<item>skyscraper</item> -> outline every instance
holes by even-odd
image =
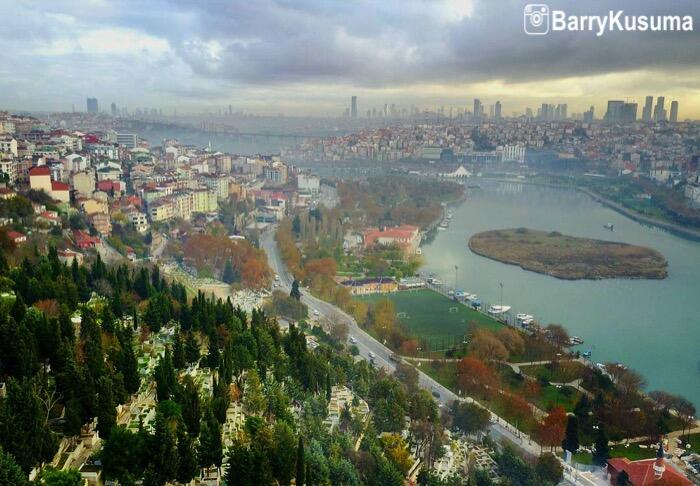
[[[567,118],[568,105],[566,104],[558,104],[556,108],[556,114],[555,119],[558,120],[566,120]]]
[[[590,106],[589,110],[588,110],[583,113],[583,121],[586,123],[592,123],[594,119],[594,106]]]
[[[627,103],[623,101],[615,100],[610,100],[608,103],[607,111],[605,115],[605,121],[608,123],[620,123],[624,124],[629,123],[633,123],[636,121],[637,109],[637,103]]]
[[[653,117],[654,121],[666,121],[666,111],[664,108],[665,99],[662,95],[657,98],[657,102],[654,109]]]
[[[647,122],[651,121],[652,111],[653,100],[653,96],[646,96],[645,100],[645,104],[643,110],[642,117],[643,122]]]
[[[496,101],[495,106],[495,114],[494,112],[495,118],[496,120],[500,120],[502,117],[502,106],[500,101]]]
[[[87,112],[90,113],[98,113],[98,100],[95,98],[87,98],[86,102],[87,106]]]
[[[669,119],[671,123],[677,123],[678,119],[678,101],[673,101],[671,102],[670,115]]]
[[[480,100],[476,98],[475,98],[473,102],[473,118],[478,119],[482,118],[483,114],[483,106]]]
[[[111,116],[116,117],[118,114],[118,112],[116,104],[113,101],[110,106]]]
[[[351,116],[352,118],[356,118],[357,116],[357,96],[352,96],[351,99]]]

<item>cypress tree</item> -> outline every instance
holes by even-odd
[[[297,453],[296,466],[296,486],[303,486],[305,482],[305,473],[304,450],[304,445],[302,436],[300,435],[298,439]]]
[[[569,415],[567,421],[565,437],[562,443],[562,448],[574,454],[578,451],[579,447],[579,442],[578,419],[575,415]]]

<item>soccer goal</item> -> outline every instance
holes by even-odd
[[[459,310],[459,308],[457,307],[450,307],[449,309],[449,313],[457,313]]]
[[[396,312],[396,317],[400,319],[406,319],[409,317],[407,313],[405,312],[398,312],[397,314]]]

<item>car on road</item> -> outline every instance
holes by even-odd
[[[358,340],[353,336],[350,336],[350,342],[353,344],[357,344]]]
[[[313,311],[313,315],[315,316],[319,316],[320,314],[320,312],[318,310],[314,309]]]
[[[396,353],[392,353],[389,358],[392,361],[397,363],[401,361],[401,357],[397,354]]]
[[[277,281],[281,280],[280,279],[280,276],[277,274],[274,275],[274,280]]]
[[[371,360],[373,360],[377,357],[376,356],[374,353],[370,351],[368,354],[368,355]]]
[[[434,390],[433,389],[432,394],[433,396],[438,399],[440,398],[440,393],[438,391]]]

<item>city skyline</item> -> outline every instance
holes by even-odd
[[[606,37],[570,32],[537,38],[524,35],[522,1],[492,2],[455,0],[396,2],[367,5],[362,9],[312,0],[294,3],[274,2],[252,5],[243,2],[182,4],[159,1],[148,4],[74,1],[53,5],[19,3],[0,6],[3,17],[15,19],[0,41],[3,66],[0,81],[0,105],[7,109],[71,111],[71,106],[84,106],[86,96],[102,100],[102,109],[108,112],[111,101],[120,106],[156,106],[168,113],[196,113],[233,106],[233,110],[265,115],[337,116],[347,107],[349,94],[358,96],[358,118],[369,108],[390,105],[431,107],[468,107],[474,97],[489,105],[501,100],[504,117],[549,103],[567,103],[570,113],[582,113],[592,105],[602,114],[609,99],[626,99],[643,107],[645,96],[655,92],[680,103],[679,120],[700,118],[700,75],[697,32],[655,33],[613,33]],[[681,1],[661,12],[651,1],[635,2],[623,1],[613,6],[634,13],[680,13],[694,15],[700,11],[697,2]],[[566,0],[555,5],[580,14],[583,7]],[[613,7],[603,1],[587,7],[595,11]],[[18,58],[22,60],[22,70],[12,68]]]

